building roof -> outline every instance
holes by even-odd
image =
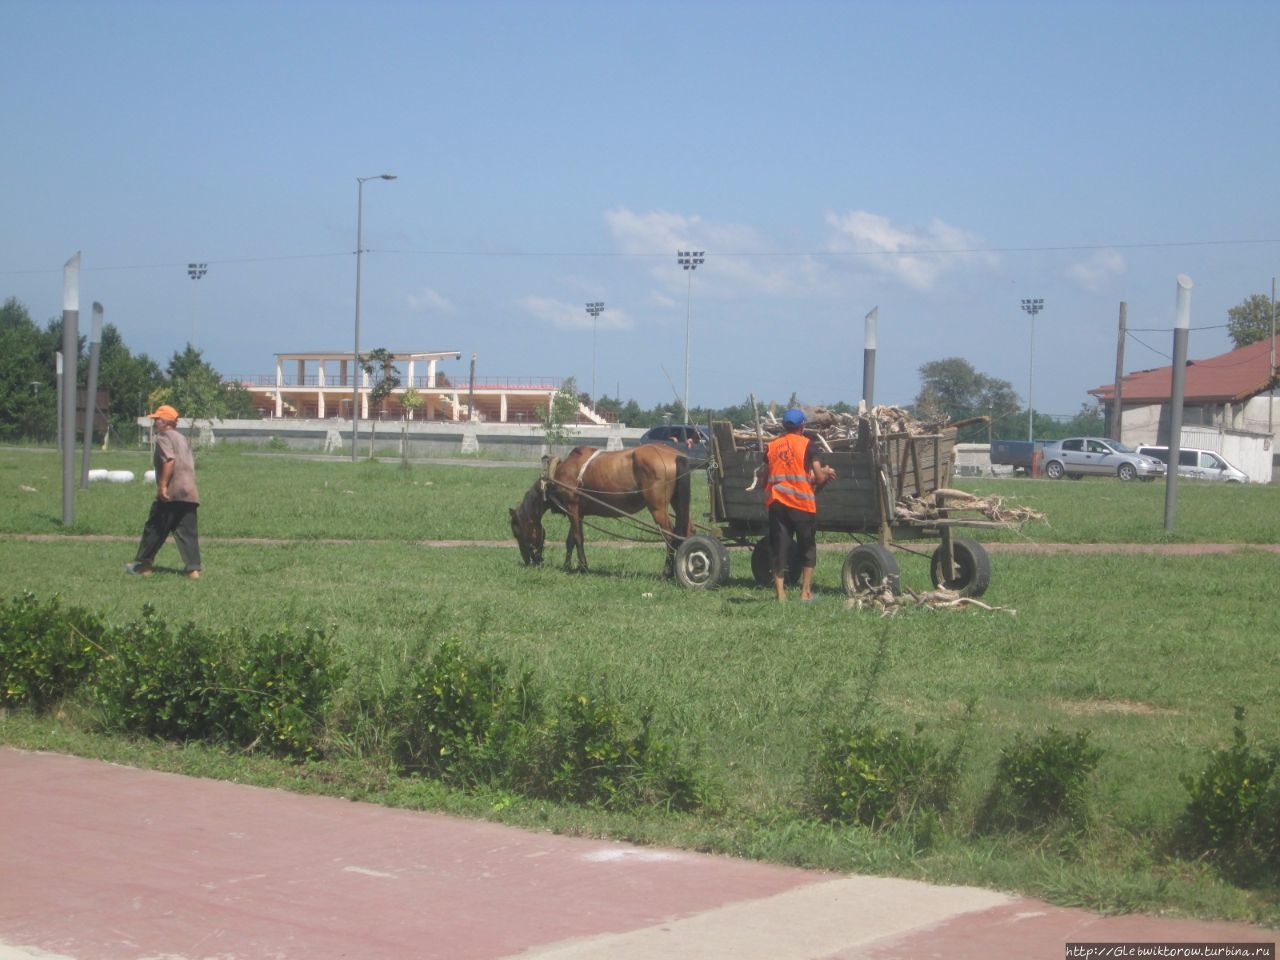
[[[1184,380],[1184,403],[1240,402],[1269,389],[1272,380],[1270,339],[1264,339],[1210,359],[1188,361]],[[1126,374],[1122,386],[1122,404],[1165,402],[1170,399],[1172,390],[1172,365]],[[1087,391],[1101,401],[1113,400],[1115,385],[1110,383]],[[1280,337],[1276,337],[1276,345],[1280,349]]]

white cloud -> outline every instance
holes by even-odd
[[[967,268],[993,269],[1000,262],[996,254],[980,249],[985,245],[979,236],[934,218],[924,230],[916,231],[895,225],[885,216],[859,210],[844,214],[828,213],[825,219],[830,231],[827,248],[832,252],[862,254],[857,260],[914,288],[930,290],[945,271]]]
[[[641,213],[623,208],[605,211],[605,222],[621,252],[633,256],[652,257],[651,277],[666,291],[683,294],[687,274],[675,264],[678,250],[704,250],[707,258],[696,272],[701,293],[706,296],[737,295],[746,292],[791,296],[812,292],[821,279],[812,257],[805,255],[784,256],[752,227],[738,224],[715,223],[702,218],[664,211]],[[684,302],[681,296],[670,300],[672,304]]]
[[[573,304],[529,294],[518,301],[519,306],[534,317],[559,329],[572,330],[591,330],[596,322],[586,311],[584,304]],[[628,312],[622,309],[610,308],[606,305],[598,320],[598,330],[613,330],[630,329],[634,322]]]
[[[1104,249],[1096,252],[1088,260],[1076,263],[1067,268],[1066,275],[1086,290],[1093,292],[1102,292],[1110,279],[1127,273],[1127,261],[1124,255],[1113,249]]]
[[[455,309],[451,302],[436,291],[430,288],[422,288],[419,292],[408,294],[407,301],[408,308],[412,313],[451,312]]]

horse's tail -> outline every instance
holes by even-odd
[[[676,458],[676,481],[672,498],[672,504],[676,511],[676,521],[675,528],[678,535],[683,538],[692,535],[693,531],[691,512],[691,471],[687,457],[679,454]]]

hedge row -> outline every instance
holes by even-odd
[[[296,759],[338,751],[384,754],[404,775],[426,775],[463,786],[486,785],[531,796],[616,809],[646,805],[689,811],[709,804],[714,792],[645,710],[637,714],[598,689],[549,699],[527,673],[513,676],[505,663],[452,644],[419,643],[388,678],[384,671],[352,671],[324,630],[211,631],[190,623],[174,628],[145,606],[141,618],[119,627],[106,624],[91,613],[26,594],[0,604],[0,704],[44,711],[72,695],[93,706],[102,729],[179,741],[204,740]],[[816,735],[803,803],[809,816],[878,828],[945,813],[954,799],[968,723],[946,751],[923,734],[855,724],[831,726]],[[1190,798],[1179,822],[1177,842],[1182,853],[1214,860],[1241,877],[1273,877],[1280,868],[1280,750],[1248,743],[1239,708],[1233,746],[1213,752],[1201,774],[1183,779]],[[1017,736],[1002,752],[974,828],[984,832],[1082,825],[1089,785],[1102,754],[1083,731],[1069,735],[1052,729],[1038,737]]]

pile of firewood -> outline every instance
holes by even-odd
[[[941,588],[921,593],[899,584],[901,592],[897,592],[886,582],[877,587],[860,592],[845,601],[845,610],[875,610],[883,617],[892,616],[902,609],[913,607],[923,607],[940,610],[954,610],[966,607],[974,607],[991,612],[1004,612],[1016,617],[1016,609],[993,606],[955,592]]]
[[[1019,525],[1034,520],[1045,520],[1045,514],[1028,507],[1009,506],[1005,498],[993,495],[982,497],[957,489],[943,488],[936,491],[927,499],[904,495],[895,503],[895,515],[900,519],[932,524],[941,519],[943,509],[948,517],[970,516],[976,513],[990,520],[993,526]]]
[[[925,435],[937,433],[947,424],[943,421],[919,421],[902,408],[890,405],[877,405],[868,412],[848,413],[835,412],[823,407],[803,408],[806,416],[805,432],[818,438],[820,444],[829,449],[847,448],[858,439],[859,435],[868,431],[881,436],[896,434]],[[761,410],[759,422],[760,430],[766,442],[785,432],[782,421],[773,411]],[[735,444],[746,449],[754,449],[758,443],[755,424],[735,426],[734,431]]]

